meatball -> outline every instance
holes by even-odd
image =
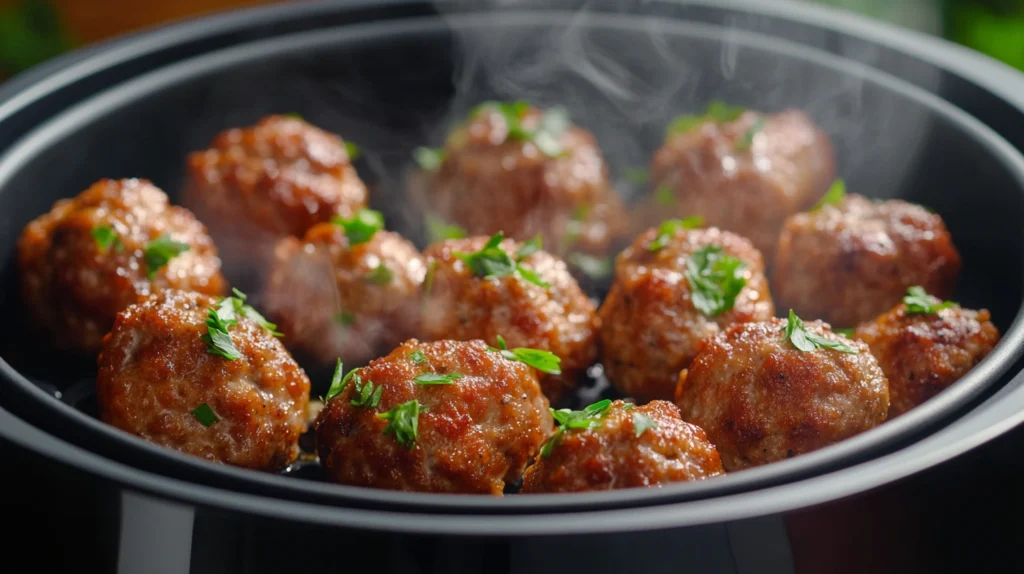
[[[113,180],[105,179],[96,183],[74,198],[58,201],[49,212],[28,224],[20,236],[17,253],[21,292],[28,323],[39,328],[56,348],[91,356],[99,351],[102,339],[114,323],[117,313],[151,293],[166,288],[191,290],[213,295],[222,294],[226,287],[217,250],[203,225],[188,210],[170,205],[166,194],[147,181],[135,179]]]
[[[909,312],[906,304],[900,304],[892,310],[857,328],[855,337],[867,343],[889,381],[890,399],[888,418],[893,418],[923,403],[954,383],[985,357],[999,341],[999,331],[990,321],[988,310],[975,311],[955,306],[930,312]]]
[[[885,420],[889,404],[888,383],[877,361],[868,351],[867,345],[831,332],[826,324],[816,321],[805,324],[791,314],[794,334],[787,337],[787,321],[779,319],[734,325],[708,340],[687,370],[680,374],[676,401],[683,419],[702,428],[719,451],[725,469],[730,472],[803,454],[840,441],[876,426]],[[837,345],[853,353],[826,347]],[[794,341],[798,342],[806,351],[796,347]]]
[[[562,108],[553,108],[543,111],[524,102],[505,103],[487,102],[474,109],[464,123],[449,135],[439,164],[425,181],[427,206],[437,217],[463,227],[472,235],[489,235],[501,231],[511,238],[523,240],[542,234],[551,252],[561,254],[576,251],[599,254],[607,250],[615,239],[626,230],[627,219],[620,199],[608,181],[608,170],[594,136],[589,132],[572,124]]]
[[[811,206],[820,198],[835,177],[835,163],[833,149],[829,137],[800,110],[788,110],[769,115],[737,109],[727,114],[710,113],[702,118],[685,117],[670,126],[665,143],[653,156],[650,179],[657,192],[635,218],[643,228],[667,217],[702,215],[709,225],[744,235],[768,258],[773,256],[780,229],[786,217]]]
[[[267,313],[290,335],[283,340],[292,352],[303,353],[320,366],[332,363],[339,357],[347,364],[363,364],[390,351],[401,342],[415,335],[420,301],[420,289],[427,269],[416,247],[397,234],[383,230],[377,231],[369,238],[348,235],[344,227],[330,222],[313,226],[301,241],[290,236],[279,241],[263,300]]]
[[[288,465],[298,454],[298,440],[306,425],[305,412],[309,398],[310,381],[258,315],[237,298],[218,299],[192,292],[168,290],[121,311],[110,334],[104,339],[95,386],[102,421],[160,445],[213,461],[259,470],[278,470]],[[207,324],[214,316],[220,318],[223,331]],[[226,315],[225,306],[236,309],[230,319]]]
[[[483,341],[422,343],[413,339],[396,348],[392,353],[344,377],[341,392],[329,397],[316,422],[316,441],[320,459],[330,480],[346,484],[395,490],[502,495],[505,485],[518,480],[532,455],[552,431],[552,418],[534,372],[523,363],[507,359],[490,349]]]
[[[540,379],[545,395],[555,404],[597,358],[596,336],[599,324],[594,304],[581,289],[560,259],[542,250],[527,255],[523,245],[508,239],[501,241],[499,233],[491,238],[479,237],[444,241],[430,246],[424,253],[427,259],[428,275],[425,281],[421,331],[428,340],[452,339],[463,340],[482,339],[495,346],[500,335],[510,347],[532,348],[551,352],[561,359],[560,373],[544,374]],[[502,262],[501,269],[489,274],[487,264]],[[513,257],[520,260],[516,269]]]
[[[779,242],[772,278],[772,292],[781,307],[794,309],[798,314],[819,319],[840,327],[852,327],[860,322],[870,320],[899,303],[909,286],[919,285],[937,296],[946,298],[952,295],[961,264],[960,257],[941,217],[919,206],[898,200],[874,201],[858,195],[847,195],[836,204],[827,204],[813,211],[795,215],[787,220]]]
[[[658,486],[668,483],[704,479],[724,474],[719,454],[700,428],[681,420],[678,409],[671,402],[655,401],[639,407],[621,401],[613,401],[602,414],[591,417],[597,421],[595,427],[563,431],[551,439],[552,444],[544,449],[533,465],[526,470],[521,493],[575,492]]]
[[[259,272],[270,259],[276,240],[287,235],[300,237],[311,227],[336,215],[349,216],[367,203],[367,189],[357,174],[342,139],[296,118],[284,116],[268,116],[252,127],[227,130],[214,137],[209,149],[190,153],[187,164],[190,180],[184,192],[184,203],[209,225],[213,235],[224,254],[229,278],[246,289],[256,287],[262,278]]]
[[[679,372],[690,364],[704,339],[735,323],[767,320],[775,314],[761,255],[746,238],[714,228],[685,230],[670,223],[661,228],[648,230],[618,256],[612,288],[599,311],[601,325],[599,333],[602,361],[607,375],[618,390],[639,400],[672,399]],[[694,286],[708,285],[733,295],[733,301],[709,306],[701,288],[695,297]],[[716,266],[730,261],[744,266],[716,271]]]

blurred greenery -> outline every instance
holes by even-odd
[[[0,76],[14,74],[37,64],[72,48],[74,44],[54,5],[46,0],[20,0],[13,3],[0,5]]]

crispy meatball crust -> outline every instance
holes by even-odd
[[[539,251],[522,260],[521,265],[533,271],[551,287],[545,288],[525,280],[518,274],[497,278],[477,277],[456,254],[477,252],[488,242],[487,236],[443,241],[429,247],[425,252],[428,267],[421,327],[423,335],[428,340],[465,340],[482,339],[496,346],[498,335],[503,336],[510,348],[527,347],[549,351],[561,358],[561,375],[541,374],[541,385],[549,400],[554,403],[576,384],[579,376],[597,359],[596,337],[599,325],[595,306],[568,271],[564,262],[544,251]],[[520,244],[506,239],[499,247],[514,256]]]
[[[617,258],[614,283],[599,311],[601,322],[599,334],[602,359],[606,374],[620,392],[643,401],[655,399],[672,399],[680,370],[686,368],[697,353],[702,341],[734,323],[767,320],[775,314],[765,275],[762,256],[746,238],[714,228],[676,231],[663,249],[653,252],[648,247],[658,234],[658,229],[648,229]],[[714,317],[706,317],[692,302],[689,283],[684,275],[687,261],[692,254],[705,246],[716,246],[747,264],[744,274],[747,284],[737,296],[732,309]]]
[[[962,262],[941,216],[929,212],[922,207],[899,200],[873,201],[858,195],[848,195],[837,205],[827,205],[815,211],[795,215],[787,220],[779,244],[772,276],[772,291],[781,308],[792,308],[801,316],[818,318],[833,325],[848,327],[870,320],[899,303],[910,286],[921,285],[929,292],[941,298],[951,297]]]
[[[249,278],[255,269],[270,259],[276,240],[287,235],[300,237],[311,227],[336,215],[348,217],[367,203],[367,188],[357,174],[341,138],[317,128],[299,119],[285,116],[268,116],[252,127],[229,129],[217,135],[208,149],[191,153],[186,161],[190,180],[185,190],[183,202],[209,226],[231,269],[229,274],[236,283],[236,276]]]
[[[96,383],[97,395],[102,421],[152,442],[212,461],[261,470],[280,470],[298,456],[298,439],[306,426],[305,413],[311,383],[278,340],[259,325],[243,317],[228,332],[241,357],[232,361],[209,353],[201,336],[207,333],[205,322],[209,310],[218,299],[192,292],[166,291],[121,311],[110,334],[104,340]],[[205,428],[192,411],[205,403],[220,419]]]
[[[682,421],[675,405],[665,401],[654,401],[643,406],[627,408],[628,403],[614,401],[598,427],[593,429],[567,431],[547,458],[540,457],[526,470],[521,493],[561,493],[658,486],[669,483],[710,478],[724,474],[719,454],[699,427]],[[647,416],[657,425],[636,436],[636,417]]]
[[[105,179],[96,183],[74,198],[57,201],[50,212],[29,223],[20,236],[17,252],[21,293],[29,323],[40,327],[57,348],[92,355],[99,351],[103,337],[110,329],[118,312],[153,292],[168,288],[191,290],[213,295],[222,294],[226,287],[217,250],[203,225],[186,209],[169,205],[167,195],[147,181],[135,179],[113,180]],[[188,250],[174,257],[150,279],[144,251],[149,242],[164,235],[190,246]],[[120,241],[103,250],[93,235],[93,229],[109,227]]]
[[[541,233],[551,253],[565,254],[572,250],[598,254],[607,251],[617,237],[626,232],[628,221],[621,201],[608,180],[608,170],[593,133],[573,125],[563,132],[559,141],[565,153],[558,157],[548,157],[532,142],[507,139],[508,127],[504,116],[496,109],[484,107],[450,135],[445,148],[446,158],[436,173],[428,177],[426,182],[428,207],[442,218],[466,228],[471,235],[490,235],[502,230],[510,238],[524,240]],[[542,110],[531,107],[522,114],[522,126],[532,129],[542,119]]]
[[[498,353],[491,352],[483,341],[438,341],[429,344],[410,339],[385,357],[375,360],[358,372],[361,378],[383,388],[377,408],[364,408],[351,405],[354,384],[350,381],[341,393],[327,402],[316,421],[316,441],[321,461],[330,480],[345,484],[396,490],[451,493],[477,493],[502,495],[505,484],[517,481],[531,457],[551,432],[552,418],[534,372],[525,364],[505,359]],[[383,433],[388,421],[377,416],[414,398],[422,405],[418,420],[418,434],[412,449],[399,443],[393,435]],[[459,373],[464,376],[449,385],[418,385],[413,380],[423,373]],[[413,352],[421,352],[426,360],[417,363]]]
[[[749,111],[732,122],[721,124],[707,122],[688,132],[671,135],[653,157],[651,168],[651,182],[654,187],[667,186],[674,191],[673,202],[666,206],[664,198],[655,198],[642,208],[637,219],[644,228],[668,217],[701,215],[709,225],[744,235],[768,258],[773,256],[778,235],[786,217],[811,206],[821,197],[835,177],[835,162],[833,148],[829,138],[806,114],[796,109],[767,115]],[[764,127],[754,135],[748,147],[742,145],[748,132],[761,119]]]
[[[869,352],[866,344],[849,340],[831,332],[826,324],[817,321],[805,323],[807,330],[831,340],[840,340],[859,349],[856,355],[821,348],[810,352],[800,351],[782,338],[787,321],[773,319],[767,322],[738,324],[707,340],[688,370],[680,374],[676,400],[683,419],[702,428],[719,451],[725,469],[731,472],[803,454],[843,440],[878,425],[885,420],[889,404],[888,383],[877,361]]]
[[[392,231],[379,231],[367,242],[351,246],[342,227],[325,222],[310,229],[302,241],[289,237],[279,241],[264,298],[264,305],[269,315],[289,335],[283,340],[290,350],[308,355],[321,366],[333,363],[340,356],[347,365],[360,365],[387,352],[416,333],[420,301],[420,290],[426,270],[423,259],[413,244]],[[387,272],[376,270],[383,264]]]
[[[1000,333],[990,321],[990,313],[986,310],[975,311],[958,307],[947,308],[932,314],[907,314],[905,305],[901,304],[890,311],[858,327],[854,336],[867,343],[889,381],[890,399],[888,418],[893,418],[923,403],[960,379],[989,353],[999,341]]]

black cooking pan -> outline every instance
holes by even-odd
[[[104,425],[90,415],[89,366],[75,365],[22,339],[19,329],[5,329],[0,366],[0,432],[22,446],[160,497],[297,521],[372,529],[494,535],[616,531],[702,524],[786,510],[850,494],[932,465],[1013,425],[1023,399],[1012,382],[1024,332],[1021,318],[1024,295],[1024,160],[1013,144],[1024,144],[1020,76],[988,60],[942,43],[827,12],[784,3],[692,2],[594,2],[545,6],[396,2],[285,5],[194,22],[117,41],[49,64],[10,82],[0,90],[0,262],[4,316],[17,317],[13,247],[23,224],[102,177],[146,177],[173,194],[181,187],[184,157],[225,127],[248,124],[268,113],[294,112],[363,146],[365,158],[356,167],[373,188],[371,204],[385,212],[391,226],[423,242],[419,215],[405,208],[404,191],[413,147],[437,142],[452,121],[482,99],[523,97],[544,105],[564,104],[577,122],[595,133],[615,172],[646,162],[672,115],[696,110],[713,97],[768,111],[801,107],[830,133],[848,189],[874,197],[910,199],[942,214],[965,261],[956,298],[969,308],[988,307],[1004,337],[994,352],[952,388],[910,413],[831,448],[711,481],[647,489],[573,495],[489,497],[424,495],[344,487],[296,477],[255,473],[212,464],[158,447]]]

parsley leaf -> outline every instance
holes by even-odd
[[[348,381],[348,377],[343,378],[343,364],[340,358],[336,362],[336,367],[333,374],[331,384],[325,396],[325,402],[330,400],[342,392]]]
[[[383,215],[379,212],[374,210],[363,208],[358,211],[355,215],[349,218],[335,217],[331,219],[332,223],[341,226],[344,230],[350,245],[352,246],[364,243],[370,240],[376,232],[384,228],[384,222]]]
[[[646,169],[637,167],[628,167],[625,171],[625,179],[629,182],[638,185],[646,184],[649,180],[649,176]]]
[[[435,172],[439,170],[446,158],[446,151],[442,148],[417,147],[413,152],[413,157],[416,163],[424,170],[430,172]]]
[[[423,285],[424,295],[429,296],[432,291],[435,276],[438,263],[436,260],[431,260],[428,266]]]
[[[543,249],[543,239],[542,235],[538,234],[537,235],[521,244],[516,253],[516,260],[521,261],[530,256]]]
[[[737,296],[746,284],[746,280],[742,275],[747,265],[737,258],[726,254],[721,247],[708,245],[702,248],[691,255],[687,260],[684,275],[689,283],[691,299],[695,307],[707,316],[714,317],[733,308]]]
[[[516,268],[520,276],[527,281],[543,288],[548,288],[552,285],[543,279],[534,271],[517,264]]]
[[[468,236],[467,231],[459,225],[449,224],[442,219],[432,215],[427,215],[426,222],[430,241],[433,242],[448,239],[459,239]]]
[[[414,377],[414,383],[424,386],[429,385],[448,385],[452,384],[457,380],[463,378],[463,374],[457,373],[442,374],[436,373],[424,373]]]
[[[506,102],[499,102],[489,101],[479,105],[474,109],[473,116],[485,109],[491,109],[499,113],[504,119],[507,129],[506,141],[515,141],[532,142],[545,155],[549,157],[559,157],[567,153],[560,140],[562,134],[572,125],[567,112],[564,108],[556,106],[543,112],[536,127],[528,129],[523,126],[522,121],[523,117],[530,108],[530,104],[524,101]]]
[[[745,132],[740,140],[736,144],[736,149],[740,151],[750,150],[755,136],[764,129],[765,123],[763,117],[758,117],[755,121]]]
[[[704,224],[704,219],[700,216],[693,216],[682,219],[672,219],[664,221],[659,227],[657,236],[651,242],[648,246],[648,250],[653,252],[658,251],[665,247],[673,236],[680,230],[686,230],[698,228]]]
[[[421,350],[417,349],[406,356],[415,364],[421,364],[427,361],[427,357],[425,355]]]
[[[832,349],[844,353],[857,354],[859,350],[840,341],[833,341],[806,329],[804,322],[790,309],[787,324],[784,330],[784,340],[788,339],[799,351],[810,352],[820,348]]]
[[[679,134],[686,133],[707,122],[724,123],[733,121],[740,117],[747,109],[729,105],[719,100],[711,100],[701,115],[681,115],[672,120],[666,130],[666,138]]]
[[[418,437],[418,418],[421,411],[426,411],[427,407],[420,405],[419,400],[414,399],[398,405],[385,413],[376,414],[376,417],[390,421],[382,433],[394,435],[397,442],[402,445],[412,449]]]
[[[576,267],[590,278],[595,280],[604,278],[610,275],[614,269],[611,257],[596,257],[582,253],[576,252],[572,252],[567,256],[568,262]]]
[[[657,204],[664,206],[670,206],[674,205],[676,198],[671,186],[667,184],[662,184],[657,187],[654,192],[654,198]]]
[[[850,339],[854,338],[855,329],[851,328],[843,328],[839,329],[833,329],[833,332],[844,336]]]
[[[590,405],[579,411],[564,409],[557,410],[549,408],[550,413],[559,426],[554,433],[540,448],[541,457],[547,458],[551,453],[553,449],[561,440],[562,436],[566,430],[583,430],[597,428],[611,405],[611,399],[606,399]]]
[[[375,384],[368,380],[364,382],[359,374],[358,369],[348,373],[352,378],[354,389],[350,403],[352,406],[360,408],[375,408],[379,405],[384,387]]]
[[[205,322],[208,331],[200,337],[207,345],[207,353],[229,360],[235,360],[241,357],[240,351],[236,347],[231,339],[229,331],[229,327],[235,324],[235,320],[226,320],[220,317],[216,307],[209,309],[207,318]]]
[[[380,262],[374,269],[364,275],[364,279],[365,279],[378,285],[386,285],[392,281],[394,274],[383,262]]]
[[[357,318],[355,314],[349,311],[341,311],[343,312],[336,313],[333,318],[335,322],[341,325],[346,326],[352,325],[356,322]]]
[[[101,225],[93,227],[91,234],[95,241],[100,251],[107,252],[112,245],[117,252],[123,252],[124,246],[116,232],[108,225]]]
[[[147,268],[148,278],[152,280],[156,272],[159,268],[163,267],[173,258],[190,249],[188,244],[183,243],[172,240],[169,236],[163,235],[149,242],[144,249],[144,257]]]
[[[526,268],[519,264],[507,253],[501,249],[500,245],[504,238],[503,233],[499,231],[489,239],[487,243],[477,252],[469,253],[455,252],[454,255],[465,262],[474,275],[486,278],[499,278],[518,273],[524,280],[544,288],[550,287],[550,283],[546,282],[534,271]]]
[[[246,303],[247,296],[236,288],[232,288],[234,296],[222,298],[218,304],[217,309],[218,315],[225,321],[237,321],[237,317],[244,317],[256,323],[276,337],[280,337],[284,335],[276,330],[277,325],[269,321],[254,308]]]
[[[207,403],[203,403],[190,412],[203,426],[207,428],[220,419]]]
[[[296,112],[288,112],[282,115],[286,116],[284,117],[289,117],[294,119],[303,120],[303,116],[300,114]]]
[[[500,349],[491,348],[491,351],[498,352],[506,359],[521,362],[542,372],[555,375],[561,374],[560,365],[560,357],[548,351],[524,347],[512,349],[508,349],[505,339],[501,335],[497,335],[497,339]]]
[[[634,427],[635,437],[639,437],[646,431],[650,429],[659,429],[657,422],[647,415],[640,412],[636,412],[632,414],[632,419]]]
[[[845,183],[843,179],[836,179],[831,185],[825,194],[812,209],[812,211],[817,210],[826,205],[838,205],[846,195]]]
[[[361,155],[361,151],[360,146],[352,142],[348,141],[344,141],[344,147],[351,163],[358,159]]]
[[[943,301],[929,294],[920,286],[913,286],[908,288],[906,296],[903,299],[906,309],[906,314],[933,314],[939,311],[956,305],[956,303],[951,301]]]

